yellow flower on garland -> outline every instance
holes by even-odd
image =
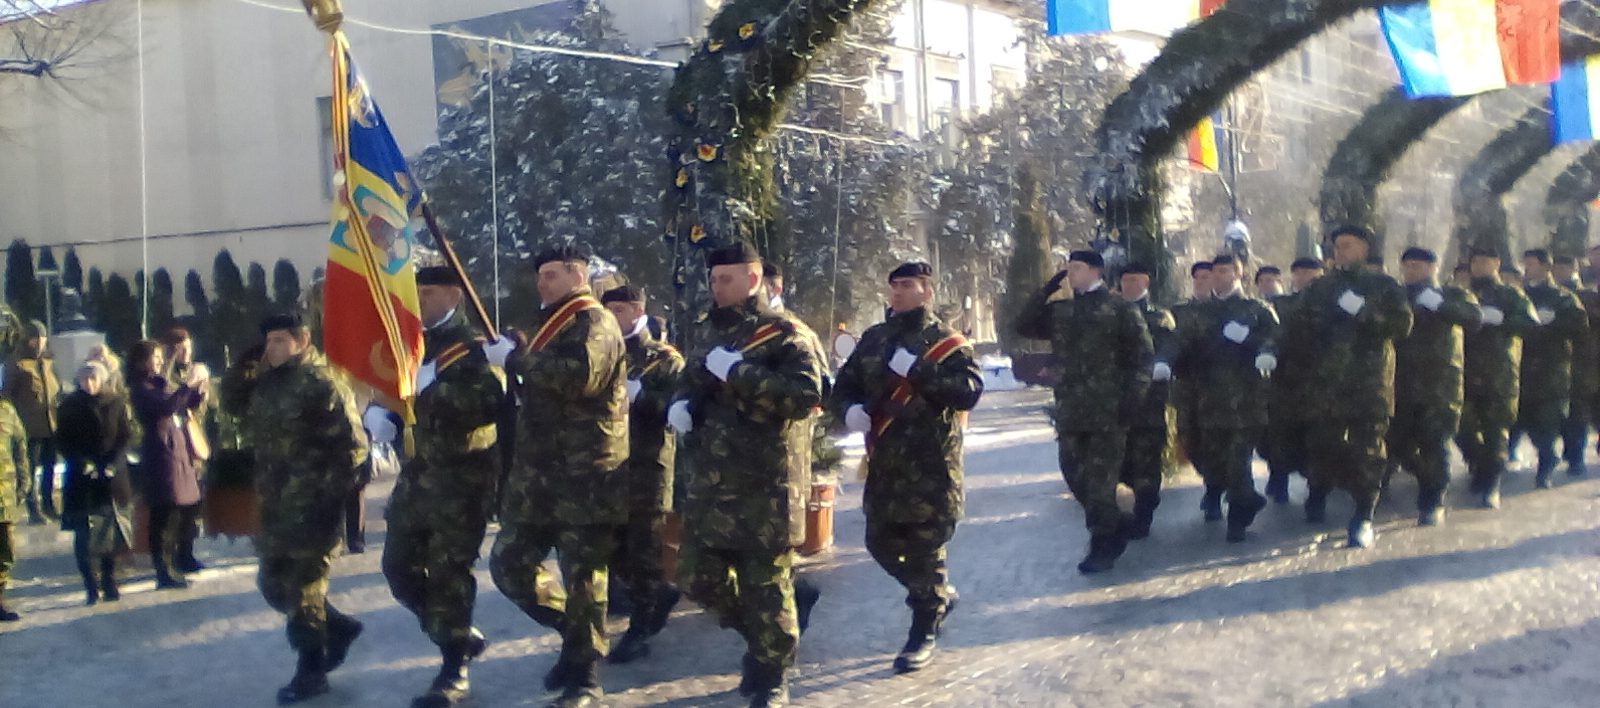
[[[748,40],[755,35],[757,26],[755,22],[749,22],[742,25],[738,29],[738,34],[741,40]]]
[[[718,53],[724,48],[725,44],[722,40],[711,39],[707,41],[707,49],[709,53]]]
[[[703,162],[709,162],[713,161],[717,158],[719,150],[718,146],[706,144],[699,144],[697,150],[698,157]]]
[[[681,188],[685,187],[690,179],[686,168],[680,168],[677,172],[675,179],[675,183],[676,187]]]
[[[695,225],[690,231],[690,239],[691,243],[697,243],[704,239],[707,233],[702,225]]]

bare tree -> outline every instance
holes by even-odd
[[[128,15],[126,8],[112,2],[45,0],[0,0],[0,82],[9,77],[63,81],[91,73],[108,64],[123,59],[122,53],[114,49],[110,51],[89,51],[92,46],[115,40],[114,30]]]

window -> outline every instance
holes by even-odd
[[[930,89],[929,104],[933,131],[942,133],[961,115],[961,86],[959,80],[935,78]]]
[[[905,81],[903,72],[895,70],[881,70],[878,76],[878,99],[883,123],[892,130],[903,130],[905,118]]]
[[[991,82],[993,99],[998,100],[1008,93],[1020,88],[1023,83],[1020,71],[1009,67],[995,66],[991,69],[992,75]]]
[[[330,201],[334,198],[332,181],[334,152],[333,137],[333,120],[331,110],[331,97],[320,97],[315,100],[318,117],[319,133],[319,147],[321,186],[324,199]]]

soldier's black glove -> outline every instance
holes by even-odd
[[[1059,290],[1063,281],[1064,281],[1068,274],[1066,270],[1062,270],[1052,277],[1046,284],[1043,291],[1047,296],[1053,294]]]

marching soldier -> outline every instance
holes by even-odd
[[[1554,276],[1558,284],[1578,297],[1585,310],[1588,322],[1588,335],[1574,344],[1573,354],[1570,411],[1562,430],[1563,456],[1567,462],[1569,476],[1577,477],[1586,474],[1585,455],[1589,431],[1596,411],[1593,407],[1593,398],[1600,389],[1600,292],[1586,288],[1580,279],[1577,259],[1570,256],[1557,256],[1554,261]]]
[[[707,258],[715,307],[697,327],[678,394],[668,410],[668,424],[683,436],[682,452],[688,457],[684,518],[686,539],[680,555],[680,574],[690,596],[714,613],[722,627],[737,629],[747,644],[740,690],[751,697],[751,706],[776,706],[788,703],[787,672],[794,662],[802,621],[816,595],[797,601],[794,578],[795,549],[803,543],[805,498],[810,487],[811,415],[823,396],[824,356],[786,314],[771,312],[761,294],[761,258],[748,244],[740,243],[715,250]]]
[[[1277,504],[1289,504],[1289,482],[1292,474],[1306,472],[1308,466],[1306,444],[1310,420],[1306,415],[1303,400],[1309,393],[1306,376],[1309,366],[1306,359],[1316,343],[1287,338],[1281,330],[1278,346],[1279,366],[1268,381],[1269,411],[1263,455],[1269,465],[1269,477],[1265,494]],[[1270,298],[1269,302],[1281,322],[1310,285],[1324,274],[1322,262],[1312,258],[1299,258],[1292,263],[1290,275],[1293,292]]]
[[[632,607],[629,627],[607,658],[611,663],[625,663],[649,655],[648,639],[660,632],[681,594],[669,584],[662,564],[666,515],[671,510],[677,437],[667,431],[665,415],[684,369],[684,358],[672,345],[656,340],[650,331],[644,290],[625,285],[603,293],[602,302],[615,317],[624,335],[628,367],[626,386],[629,403],[628,520],[620,536],[620,541],[613,565],[625,584]]]
[[[1402,257],[1403,274],[1414,321],[1411,333],[1395,345],[1396,362],[1395,385],[1396,411],[1387,437],[1391,457],[1418,478],[1418,525],[1433,527],[1444,520],[1443,496],[1449,480],[1448,444],[1459,428],[1463,397],[1463,344],[1465,333],[1477,331],[1482,317],[1473,294],[1459,287],[1438,284],[1438,257],[1430,250],[1415,247],[1406,249]]]
[[[1282,278],[1282,271],[1279,267],[1271,265],[1264,265],[1259,268],[1253,278],[1253,284],[1260,299],[1270,303],[1273,299],[1286,294]]]
[[[517,458],[502,491],[501,528],[491,553],[491,573],[497,588],[532,619],[562,634],[562,653],[545,678],[546,689],[564,691],[553,705],[568,708],[601,704],[599,661],[606,655],[607,574],[618,528],[626,524],[628,433],[626,414],[627,362],[622,334],[616,322],[592,295],[588,285],[588,256],[569,244],[545,251],[535,258],[541,307],[532,336],[515,335],[516,347],[506,360],[506,375],[520,378]],[[563,586],[556,582],[543,563],[554,550],[558,555]]]
[[[1386,469],[1385,438],[1394,410],[1394,343],[1411,332],[1412,315],[1403,286],[1368,265],[1372,234],[1364,228],[1346,225],[1334,229],[1330,236],[1334,247],[1336,269],[1307,287],[1286,318],[1285,338],[1301,338],[1313,348],[1307,355],[1307,380],[1329,391],[1330,395],[1309,397],[1304,401],[1311,424],[1308,442],[1311,489],[1306,505],[1308,522],[1324,520],[1327,496],[1334,486],[1343,487],[1355,500],[1355,511],[1348,527],[1349,547],[1368,548],[1375,540],[1372,522]]]
[[[1519,376],[1523,334],[1535,326],[1532,306],[1520,290],[1499,281],[1500,257],[1493,249],[1474,249],[1469,256],[1472,291],[1478,300],[1482,314],[1482,328],[1466,335],[1464,343],[1464,401],[1457,443],[1468,466],[1471,493],[1478,495],[1482,508],[1497,509],[1500,503],[1500,481],[1506,470],[1509,429],[1515,420],[1519,393]]]
[[[1267,502],[1255,489],[1251,473],[1252,454],[1266,423],[1266,408],[1256,403],[1266,398],[1267,378],[1277,367],[1278,320],[1267,304],[1242,293],[1238,262],[1231,254],[1217,257],[1212,264],[1213,299],[1197,306],[1157,358],[1155,379],[1167,379],[1175,367],[1192,377],[1200,411],[1204,413],[1200,422],[1202,442],[1199,457],[1225,487],[1228,505],[1228,542],[1245,541],[1247,529]]]
[[[897,674],[921,670],[931,661],[940,628],[958,598],[946,568],[946,545],[953,534],[963,506],[963,454],[960,412],[975,408],[984,387],[971,344],[930,311],[935,294],[933,270],[927,263],[913,262],[899,266],[888,275],[891,316],[887,322],[871,327],[840,370],[828,407],[854,431],[866,434],[869,448],[863,506],[867,522],[866,547],[876,562],[906,588],[913,617],[908,639],[893,665]]]
[[[15,562],[15,544],[12,527],[19,521],[17,486],[17,471],[27,469],[29,463],[26,431],[22,421],[9,401],[0,398],[0,449],[0,488],[0,622],[17,622],[21,616],[4,605],[4,595],[9,583],[10,572]]]
[[[1189,382],[1194,378],[1187,371],[1177,370],[1173,372],[1170,397],[1175,411],[1177,439],[1205,486],[1201,506],[1206,522],[1222,520],[1222,502],[1223,483],[1209,468],[1201,452],[1204,444],[1199,424],[1198,395],[1196,389]],[[1197,315],[1197,305],[1210,299],[1212,295],[1212,265],[1209,260],[1193,263],[1190,269],[1192,292],[1189,299],[1176,305],[1172,310],[1176,329],[1182,330],[1187,319]]]
[[[472,569],[479,553],[499,477],[496,422],[504,393],[503,384],[462,309],[464,287],[453,269],[436,266],[419,269],[416,277],[425,332],[425,350],[414,405],[416,423],[411,429],[415,455],[401,468],[386,514],[388,533],[382,560],[382,571],[396,600],[418,617],[424,631],[442,652],[442,668],[427,693],[413,701],[413,708],[442,708],[459,704],[469,691],[468,664],[484,652],[488,642],[471,624],[477,588]],[[385,418],[373,421],[374,441],[393,442],[396,427]]]
[[[326,599],[333,559],[344,541],[343,502],[357,484],[361,466],[367,464],[368,444],[352,393],[310,341],[310,333],[297,315],[274,315],[261,324],[264,346],[246,354],[229,372],[223,383],[223,406],[244,421],[244,433],[255,451],[255,484],[260,503],[260,528],[255,540],[259,563],[259,587],[269,606],[286,615],[289,643],[299,654],[295,676],[277,694],[279,704],[293,704],[329,691],[326,674],[341,665],[362,629],[361,623],[335,609]]]
[[[1556,444],[1568,415],[1573,380],[1572,367],[1574,352],[1580,350],[1589,336],[1587,315],[1577,295],[1558,286],[1551,276],[1551,261],[1549,252],[1543,249],[1531,249],[1524,253],[1525,295],[1534,308],[1536,325],[1524,332],[1517,427],[1527,433],[1538,452],[1536,484],[1539,488],[1551,488],[1551,477],[1560,460],[1556,453]]]
[[[1023,337],[1050,340],[1060,377],[1055,389],[1055,416],[1060,468],[1072,493],[1084,509],[1086,524],[1091,536],[1088,554],[1077,568],[1087,574],[1109,571],[1125,550],[1132,521],[1119,511],[1116,495],[1129,426],[1139,412],[1152,379],[1153,347],[1145,323],[1137,308],[1110,293],[1104,281],[1104,262],[1098,252],[1077,250],[1070,255],[1068,265],[1027,302],[1018,318],[1018,331]],[[1071,298],[1053,300],[1065,279],[1072,290]]]
[[[1173,454],[1170,448],[1167,412],[1173,383],[1168,380],[1153,381],[1129,430],[1120,481],[1132,491],[1134,496],[1133,521],[1128,534],[1131,541],[1148,538],[1156,509],[1159,505],[1161,484],[1173,461]],[[1125,269],[1120,278],[1120,295],[1140,311],[1156,351],[1164,350],[1176,335],[1176,323],[1170,312],[1152,303],[1148,294],[1151,278],[1150,269],[1142,264],[1132,264]]]

